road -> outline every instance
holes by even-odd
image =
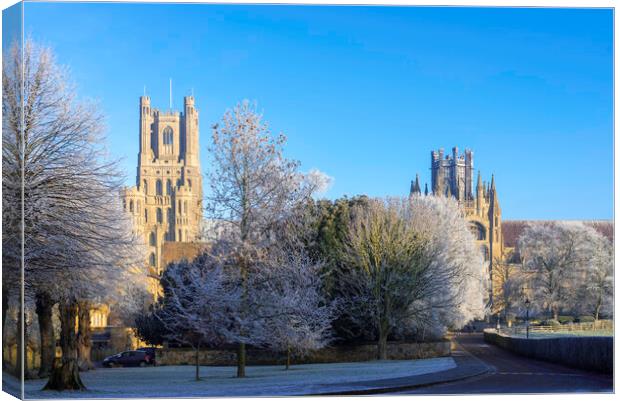
[[[415,390],[401,392],[397,394],[465,394],[488,393],[549,393],[572,392],[613,392],[613,376],[588,372],[570,368],[560,365],[536,360],[519,356],[495,346],[484,342],[482,334],[459,334],[457,340],[459,347],[455,353],[469,353],[491,367],[493,371],[489,373],[466,380],[420,388]]]

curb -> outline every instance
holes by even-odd
[[[331,396],[354,395],[366,395],[381,394],[411,390],[441,384],[456,382],[468,379],[490,373],[495,372],[495,368],[487,364],[460,347],[460,351],[468,355],[460,357],[453,357],[458,366],[449,370],[441,372],[428,374],[440,376],[435,380],[430,380],[417,383],[403,384],[388,386],[376,387],[357,389],[342,390],[330,392],[324,392],[301,394],[307,396]],[[470,373],[472,369],[464,369],[462,360],[467,359],[475,361],[481,368],[477,371]],[[440,378],[452,370],[466,370],[467,373],[447,378]],[[403,381],[409,379],[413,381],[418,380],[422,375],[413,376],[390,379],[385,379],[386,382],[391,381]]]

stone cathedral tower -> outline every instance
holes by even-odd
[[[436,196],[450,196],[456,198],[476,240],[476,244],[480,250],[488,267],[488,272],[491,284],[493,280],[493,264],[504,257],[504,244],[501,227],[501,211],[494,179],[492,175],[490,183],[483,182],[478,171],[477,180],[475,186],[473,181],[474,161],[474,153],[466,148],[464,155],[459,155],[458,147],[453,147],[452,154],[444,155],[443,149],[431,152],[431,182],[432,194]],[[411,184],[410,195],[421,194],[421,191],[418,174]],[[490,302],[493,298],[493,288],[490,288]],[[427,187],[424,194],[428,194]]]
[[[152,108],[149,96],[141,96],[139,106],[139,146],[136,186],[124,189],[122,196],[124,208],[131,213],[136,231],[143,235],[148,248],[148,262],[153,278],[160,276],[164,267],[162,263],[162,251],[164,243],[179,242],[187,243],[195,241],[198,235],[202,217],[202,179],[199,155],[199,115],[192,96],[185,97],[183,111],[162,111]]]

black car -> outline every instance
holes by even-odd
[[[156,347],[141,347],[136,349],[139,351],[143,351],[146,352],[149,357],[152,364],[155,365],[156,359]]]
[[[138,366],[142,367],[153,364],[154,359],[149,356],[147,352],[138,350],[134,351],[127,351],[117,354],[108,357],[104,359],[102,363],[104,367],[129,366]]]

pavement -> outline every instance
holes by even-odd
[[[561,365],[532,359],[511,353],[496,346],[485,342],[481,333],[473,334],[459,334],[455,339],[463,352],[470,357],[478,360],[490,368],[488,372],[462,380],[456,380],[449,383],[431,383],[406,390],[396,389],[392,391],[383,391],[383,393],[402,394],[501,394],[512,393],[516,394],[565,393],[576,393],[613,392],[613,375],[609,375],[575,369]]]
[[[467,351],[458,341],[451,355],[457,365],[455,368],[433,373],[395,378],[376,380],[372,380],[322,385],[322,391],[311,395],[362,395],[396,393],[401,393],[405,394],[408,391],[441,384],[457,382],[493,372],[495,371],[494,367]],[[334,387],[342,388],[344,385],[350,388],[345,391],[331,391],[329,387],[336,388]]]

